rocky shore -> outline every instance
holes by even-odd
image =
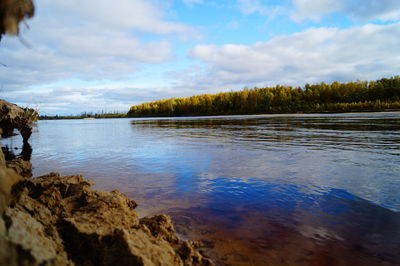
[[[30,177],[30,163],[18,157],[8,162],[0,150],[0,265],[214,265],[197,250],[199,243],[181,240],[176,236],[170,217],[161,215],[139,219],[135,209],[137,203],[118,191],[107,192],[92,190],[91,183],[79,175],[61,177],[57,172],[35,178]],[[27,111],[4,101],[0,101],[0,130],[10,135],[15,127],[21,132],[31,132],[31,122],[26,124]]]

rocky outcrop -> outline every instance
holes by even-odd
[[[10,196],[11,189],[13,185],[23,178],[14,171],[15,170],[10,169],[5,166],[5,161],[1,162],[3,155],[1,151],[0,152],[0,215],[3,213],[9,202],[11,197]]]
[[[32,177],[32,164],[28,161],[26,161],[21,158],[16,158],[12,160],[6,162],[6,167],[13,170],[18,174],[23,177]]]
[[[23,179],[14,186],[12,192],[12,201],[3,214],[4,222],[0,224],[0,234],[3,238],[3,245],[8,248],[8,254],[0,254],[0,264],[7,262],[7,265],[212,265],[211,261],[204,257],[198,252],[196,243],[179,240],[175,234],[171,219],[165,215],[144,218],[140,220],[134,210],[136,203],[123,194],[117,191],[108,192],[91,190],[91,182],[85,181],[81,175],[61,177],[58,173],[52,173],[48,175],[32,179]]]
[[[32,109],[26,108],[22,108],[16,105],[0,99],[0,132],[3,137],[7,137],[13,134],[14,129],[18,129],[22,136],[24,142],[27,142],[31,135],[32,131],[32,123],[38,119],[38,113]]]
[[[37,113],[30,109],[21,108],[16,105],[0,99],[0,137],[7,137],[13,134],[14,129],[18,129],[23,135],[24,142],[26,147],[30,147],[27,142],[32,131],[32,124],[37,118]],[[31,166],[29,162],[17,159],[7,162],[1,148],[0,150],[0,214],[3,213],[5,207],[8,203],[10,199],[10,191],[13,184],[14,184],[22,178],[21,176],[31,176]]]

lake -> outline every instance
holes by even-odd
[[[137,210],[141,216],[167,212],[173,218],[176,230],[182,237],[203,241],[205,252],[219,264],[240,265],[400,265],[400,113],[362,113],[356,114],[228,116],[216,117],[149,118],[39,121],[31,138],[33,171],[35,177],[56,170],[63,175],[80,174],[96,182],[95,189],[111,190],[118,189],[139,203]],[[22,146],[20,136],[1,141],[14,149]]]

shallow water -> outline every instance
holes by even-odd
[[[96,188],[108,190],[119,189],[138,202],[138,212],[143,215],[167,212],[173,217],[177,230],[182,236],[204,241],[204,251],[220,264],[267,265],[349,265],[400,264],[400,131],[400,113],[371,113],[367,114],[234,116],[218,117],[140,119],[111,119],[39,121],[30,141],[33,150],[32,159],[35,177],[55,170],[64,175],[79,173],[96,182]],[[20,147],[21,141],[19,136],[3,141],[3,146]]]

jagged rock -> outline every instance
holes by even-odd
[[[140,220],[140,224],[145,225],[149,229],[153,236],[163,239],[171,243],[179,243],[179,239],[178,238],[174,233],[174,228],[170,217],[166,215],[156,215],[158,216],[149,217],[145,217]]]
[[[12,135],[14,129],[18,129],[23,137],[23,141],[27,142],[32,132],[32,123],[38,119],[38,113],[32,109],[26,108],[22,108],[14,104],[8,102],[4,100],[0,99],[0,126],[2,133],[2,137],[7,137]]]
[[[198,250],[200,243],[198,242],[188,241],[184,241],[181,245],[177,251],[183,261],[184,261],[184,265],[214,265],[212,261],[209,259],[201,255]]]
[[[68,264],[68,260],[65,253],[61,254],[57,253],[57,243],[53,239],[49,237],[43,225],[28,213],[15,208],[10,208],[5,211],[5,216],[8,220],[9,225],[7,235],[8,240],[16,246],[19,254],[18,258],[19,264],[26,265],[53,265]]]
[[[0,215],[2,214],[8,204],[10,200],[10,197],[11,187],[20,180],[23,178],[14,171],[14,170],[7,168],[6,167],[4,163],[0,165]],[[0,154],[2,154],[1,150]]]
[[[14,159],[6,162],[6,166],[10,169],[12,169],[18,174],[23,177],[27,178],[32,177],[32,164],[28,161],[26,161],[21,158],[16,158]]]
[[[5,157],[1,149],[0,150],[0,166],[5,166],[6,163],[5,158]],[[0,127],[0,138],[1,140],[1,135],[2,131]]]
[[[25,109],[21,108],[16,105],[0,99],[0,138],[3,137],[12,135],[15,128],[24,133],[24,142],[27,142],[30,136],[29,131],[31,131],[31,125],[37,118],[37,113],[31,109]],[[29,162],[21,162],[20,160],[16,160],[15,162],[6,162],[3,152],[0,148],[0,214],[2,214],[6,205],[8,204],[9,200],[10,190],[13,184],[20,180],[21,176],[13,170],[14,168],[18,172],[29,177],[31,169],[31,166]],[[10,163],[10,165],[13,169],[8,168],[7,167],[6,163]]]
[[[174,245],[177,252],[180,256],[182,260],[184,265],[214,265],[209,259],[204,257],[197,249],[202,245],[198,242],[186,241],[180,241],[178,237],[174,233],[174,229],[172,221],[170,217],[166,215],[157,215],[152,217],[145,217],[140,220],[140,224],[145,226],[148,228],[152,235],[159,239],[163,239],[170,243]]]
[[[195,245],[191,242],[180,241],[175,234],[171,219],[165,215],[144,218],[139,221],[135,211],[136,203],[123,194],[117,191],[108,192],[92,190],[90,182],[86,181],[79,175],[62,177],[57,173],[51,173],[47,175],[32,179],[24,179],[13,187],[13,201],[5,212],[6,222],[0,232],[5,232],[6,238],[17,252],[18,264],[33,265],[139,265],[212,265],[211,261],[203,257],[197,250]]]
[[[14,246],[8,241],[6,237],[7,231],[5,224],[5,223],[2,216],[0,216],[0,265],[7,265],[11,266],[18,265],[17,260],[17,252]]]

